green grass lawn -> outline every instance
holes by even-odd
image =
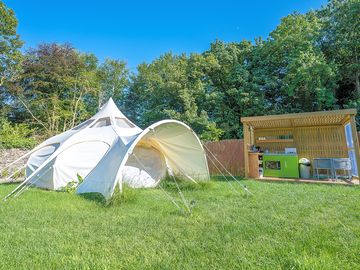
[[[181,215],[160,189],[137,190],[125,190],[125,198],[118,197],[112,204],[107,206],[96,200],[91,200],[74,194],[30,189],[19,197],[0,204],[0,268],[5,269],[204,269],[359,269],[360,233],[360,187],[307,184],[243,181],[255,195],[251,197],[240,196],[233,192],[226,182],[214,181],[207,185],[185,185],[182,189],[187,199],[197,201],[191,217]],[[0,185],[0,197],[4,197],[16,185]],[[171,188],[167,187],[168,191],[178,195]]]

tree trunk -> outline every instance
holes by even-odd
[[[100,110],[102,101],[102,93],[100,90],[98,97],[98,110]]]
[[[37,118],[32,112],[23,100],[18,96],[17,97],[18,99],[28,112],[35,121],[39,124],[48,132],[49,132],[49,130],[42,121]]]
[[[73,114],[72,124],[71,127],[73,128],[75,125],[76,116],[79,103],[82,98],[82,94],[81,92],[78,98],[75,103]]]
[[[67,127],[67,118],[65,118],[64,121],[62,132],[65,132]]]
[[[50,127],[51,135],[55,134],[54,133],[55,125],[55,106],[53,106],[53,110],[51,118],[51,129]]]

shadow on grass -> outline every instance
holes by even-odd
[[[91,192],[93,193],[85,193],[79,194],[77,195],[87,200],[92,201],[100,205],[106,206],[107,204],[107,202],[103,195],[99,193]]]

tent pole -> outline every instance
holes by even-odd
[[[26,181],[28,180],[26,178],[23,183],[22,183],[18,186],[12,191],[1,200],[5,201],[13,194],[27,183]]]
[[[36,149],[34,149],[25,154],[20,157],[6,166],[0,170],[0,173],[4,172],[3,171],[19,161],[23,159],[33,153]]]
[[[19,168],[9,176],[5,179],[5,183],[12,178],[15,174],[19,172],[24,168],[26,167],[26,164],[24,165],[23,166]]]
[[[14,197],[18,197],[24,192],[31,186],[37,182],[37,181],[41,179],[41,177],[45,174],[51,169],[52,169],[52,167],[51,165],[48,169],[39,176],[38,177],[35,181],[30,183],[27,185],[23,186],[21,190],[17,191],[19,192],[15,194]]]

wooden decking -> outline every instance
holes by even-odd
[[[285,178],[267,177],[263,177],[261,178],[257,178],[252,180],[261,181],[277,181],[294,182],[305,183],[330,184],[334,184],[339,185],[337,184],[344,185],[359,185],[359,179],[352,179],[351,181],[343,179],[337,179],[339,180],[331,179],[324,179],[320,180],[314,179],[304,179],[298,178],[300,179],[289,178]]]

